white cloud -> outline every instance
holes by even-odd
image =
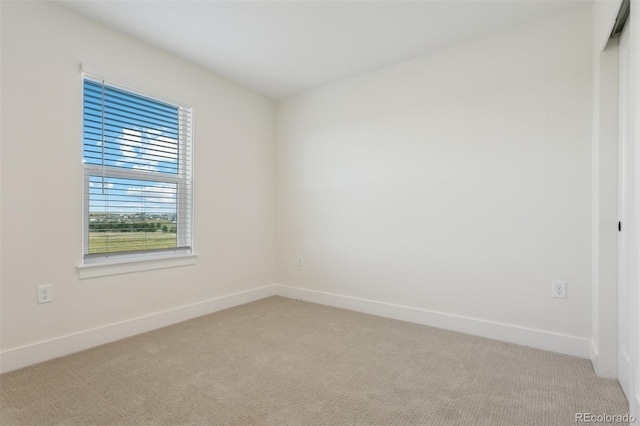
[[[173,159],[177,159],[177,140],[164,136],[160,136],[154,140],[154,145],[155,143],[154,149],[163,153],[165,156]]]
[[[177,140],[163,135],[161,131],[157,129],[151,129],[145,128],[144,132],[150,136],[148,138],[149,144],[143,144],[140,152],[142,157],[151,161],[156,161],[156,165],[159,161],[165,162],[171,162],[177,159],[178,155],[177,144]]]
[[[129,143],[133,143],[137,145],[138,146],[140,146],[142,141],[142,136],[140,131],[132,129],[124,128],[123,129],[123,136],[127,136],[127,139]]]
[[[124,161],[117,161],[115,166],[124,167],[129,167],[134,169],[152,171],[158,171],[161,165],[168,165],[165,163],[176,163],[178,156],[178,141],[174,138],[166,136],[163,132],[169,129],[143,128],[140,130],[133,128],[123,128],[122,133],[119,139],[119,149]]]
[[[96,182],[89,182],[89,186],[93,188],[101,188],[102,186],[100,183]],[[103,186],[108,189],[114,188],[112,187],[114,186],[112,183],[108,183]]]
[[[144,197],[145,202],[152,203],[170,203],[175,204],[176,200],[176,190],[175,185],[166,183],[159,183],[155,186],[135,187],[128,188],[125,195],[132,196]],[[155,194],[166,194],[169,196],[149,196]]]
[[[132,168],[135,169],[141,170],[156,171],[158,162],[156,162],[149,160],[139,160],[139,162],[144,161],[144,163],[142,164],[134,164]]]
[[[123,156],[128,157],[137,157],[138,153],[137,151],[142,145],[142,137],[141,132],[136,130],[124,128],[122,137],[119,139],[120,143],[120,148]]]
[[[176,203],[175,197],[171,198],[145,198],[145,201],[149,203],[171,204],[175,205]]]

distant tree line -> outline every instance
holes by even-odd
[[[139,222],[122,222],[113,222],[91,223],[89,225],[89,230],[93,232],[155,232],[160,229],[164,232],[176,233],[176,227],[168,228],[165,224],[164,226],[159,223]]]

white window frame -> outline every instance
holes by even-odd
[[[81,72],[82,93],[84,98],[84,80],[90,80],[138,95],[176,106],[179,110],[179,115],[186,113],[191,119],[190,125],[181,119],[179,126],[180,139],[178,144],[180,164],[178,174],[146,171],[83,163],[82,239],[82,263],[77,267],[80,278],[86,278],[195,264],[197,259],[194,249],[193,188],[193,124],[194,108],[181,105],[107,80],[93,73]],[[145,250],[115,253],[93,254],[87,257],[89,249],[89,187],[90,176],[100,176],[177,184],[177,215],[176,219],[177,247],[173,249]],[[81,123],[84,119],[84,100],[82,110]],[[81,151],[83,159],[84,146]],[[82,128],[84,133],[84,124],[81,124]]]

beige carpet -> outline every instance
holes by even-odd
[[[0,376],[0,422],[4,425],[29,424],[104,425],[261,424],[268,425],[359,424],[488,425],[572,425],[576,412],[623,414],[629,409],[618,382],[595,377],[590,361],[409,323],[277,297],[273,297],[9,373]]]

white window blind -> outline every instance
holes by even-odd
[[[84,226],[84,263],[94,263],[129,258],[192,252],[192,109],[145,96],[84,74],[83,109]]]

